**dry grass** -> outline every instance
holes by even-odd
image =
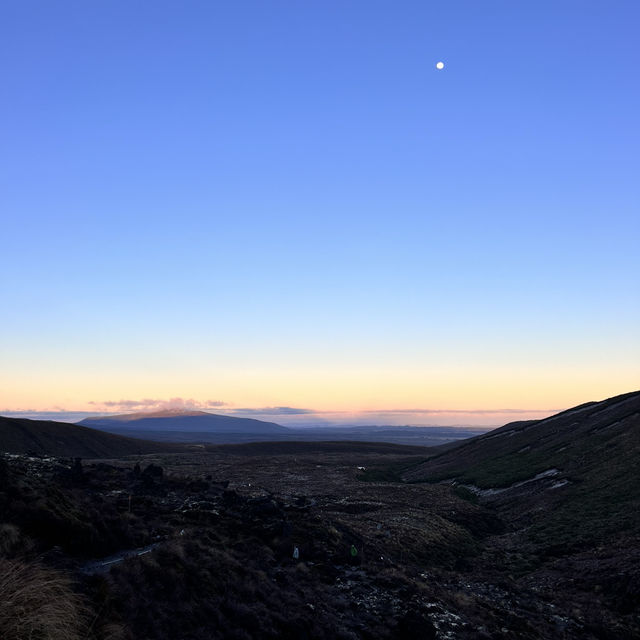
[[[0,638],[6,640],[74,640],[87,637],[87,612],[80,597],[73,593],[66,579],[54,571],[38,565],[0,559]]]

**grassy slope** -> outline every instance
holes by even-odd
[[[536,494],[509,506],[514,511],[536,513],[529,535],[543,545],[578,545],[602,541],[612,534],[640,531],[640,474],[636,465],[640,452],[640,392],[635,392],[578,407],[537,422],[511,424],[439,454],[403,473],[404,479],[411,482],[432,482],[450,478],[484,488],[509,486],[552,468],[560,470],[553,480],[568,481],[561,489]]]
[[[640,392],[634,392],[596,403],[590,403],[561,413],[541,421],[512,423],[437,454],[424,463],[407,472],[404,477],[410,481],[436,481],[448,478],[455,478],[462,482],[473,483],[483,488],[508,486],[519,481],[526,480],[547,469],[558,468],[577,478],[590,474],[606,472],[612,461],[619,467],[622,463],[628,472],[633,464],[633,453],[640,445]]]

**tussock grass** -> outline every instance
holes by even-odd
[[[52,570],[37,564],[27,564],[23,562],[0,559],[0,637],[4,640],[77,640],[87,637],[87,612],[80,597],[71,590],[69,583],[64,577]]]

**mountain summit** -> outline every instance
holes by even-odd
[[[80,425],[110,431],[134,430],[138,432],[151,431],[174,431],[195,432],[261,434],[268,435],[288,432],[287,428],[275,423],[252,419],[215,414],[194,410],[169,409],[147,413],[137,413],[107,416],[100,416],[87,418],[79,422]]]

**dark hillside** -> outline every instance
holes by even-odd
[[[639,554],[640,514],[640,391],[597,402],[585,404],[538,422],[511,424],[442,452],[404,471],[402,477],[409,482],[446,482],[495,511],[509,525],[509,533],[488,546],[487,563],[492,566],[501,565],[516,573],[534,571],[535,580],[551,581],[557,590],[580,584],[587,590],[606,583],[615,594],[611,601],[626,610],[637,607],[640,601],[640,567],[628,559]]]
[[[0,452],[19,454],[32,453],[39,455],[90,458],[102,458],[117,457],[142,453],[153,453],[165,451],[177,451],[185,449],[183,445],[173,445],[166,443],[158,443],[115,435],[77,425],[59,422],[0,417]]]
[[[537,474],[556,467],[564,473],[562,477],[576,479],[591,475],[625,475],[634,473],[636,455],[640,446],[640,392],[633,392],[595,403],[588,403],[542,420],[511,423],[488,433],[465,441],[436,455],[405,474],[404,479],[410,481],[437,481],[449,478],[487,489],[504,487],[532,478]]]

